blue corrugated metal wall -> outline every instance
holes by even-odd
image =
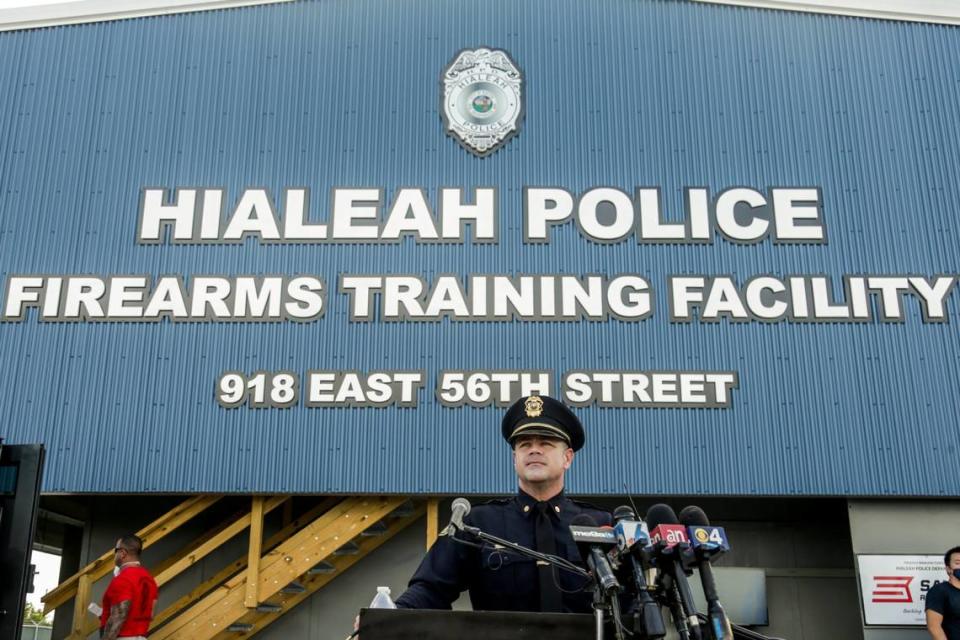
[[[39,324],[34,320],[0,326],[0,432],[13,442],[43,441],[48,445],[47,491],[501,492],[515,485],[496,409],[441,409],[432,398],[432,376],[417,409],[224,411],[212,399],[213,380],[224,369],[526,368],[738,369],[741,383],[730,410],[582,409],[589,436],[569,479],[571,490],[583,493],[640,493],[956,495],[960,489],[957,461],[960,355],[957,325],[922,325],[914,304],[904,325],[671,325],[666,318],[665,277],[677,273],[956,273],[959,250],[956,210],[960,197],[960,32],[956,28],[651,0],[454,3],[435,1],[343,0],[286,4],[0,34],[0,267],[4,278],[14,273],[317,273],[334,287],[338,273],[614,273],[637,271],[658,287],[658,313],[646,322],[522,324],[350,324],[345,301],[332,293],[326,318],[307,325]],[[319,204],[330,186],[495,185],[501,189],[501,241],[488,246],[137,246],[134,241],[140,188],[222,185],[232,198],[247,186],[311,186]],[[567,226],[547,246],[523,246],[519,210],[522,185],[561,185],[575,191],[597,185],[662,185],[674,212],[683,186],[779,185],[822,185],[828,246],[647,246],[590,244]],[[437,111],[437,78],[454,51],[479,44],[508,49],[527,76],[527,114],[522,134],[489,159],[476,160],[444,134]]]

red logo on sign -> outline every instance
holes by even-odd
[[[651,533],[651,541],[655,543],[663,541],[669,548],[681,542],[688,542],[686,530],[682,525],[665,524],[657,526]]]
[[[909,587],[914,578],[913,576],[874,576],[874,590],[872,594],[872,603],[913,603],[913,598]]]

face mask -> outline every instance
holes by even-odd
[[[956,569],[955,568],[952,572],[952,575],[959,580],[960,580],[960,568]]]
[[[115,566],[113,570],[113,573],[114,577],[118,576],[120,574],[121,570],[120,566]]]

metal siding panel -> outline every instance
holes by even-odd
[[[432,400],[434,375],[441,368],[664,368],[737,369],[741,377],[731,410],[581,409],[589,440],[569,476],[572,491],[591,494],[650,493],[756,494],[956,495],[960,490],[953,462],[958,434],[958,325],[924,326],[913,303],[905,325],[671,325],[666,318],[666,277],[671,274],[848,273],[956,273],[960,150],[956,28],[661,1],[544,2],[470,4],[366,1],[307,2],[0,34],[0,273],[320,274],[330,287],[326,318],[308,325],[38,324],[34,318],[0,327],[0,362],[9,374],[0,385],[0,410],[10,442],[45,441],[49,450],[46,491],[495,493],[514,486],[496,409],[443,410]],[[502,237],[497,245],[143,246],[134,244],[139,190],[153,186],[223,185],[232,200],[247,186],[311,186],[313,213],[326,218],[330,186],[427,186],[498,186]],[[829,243],[825,246],[689,246],[595,245],[565,226],[548,246],[522,245],[520,191],[523,185],[561,185],[573,191],[599,185],[663,185],[665,206],[676,217],[684,185],[821,185]],[[642,323],[349,324],[345,300],[335,293],[337,274],[380,272],[435,276],[442,273],[641,273],[656,287],[658,313]],[[211,398],[213,380],[223,369],[427,368],[421,409],[224,411]],[[521,134],[488,160],[475,160],[444,134],[437,111],[438,76],[455,51],[479,43],[507,49],[527,75],[526,119]]]

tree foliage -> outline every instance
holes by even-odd
[[[49,624],[50,622],[43,613],[42,608],[35,608],[31,603],[27,603],[24,610],[24,624]]]

